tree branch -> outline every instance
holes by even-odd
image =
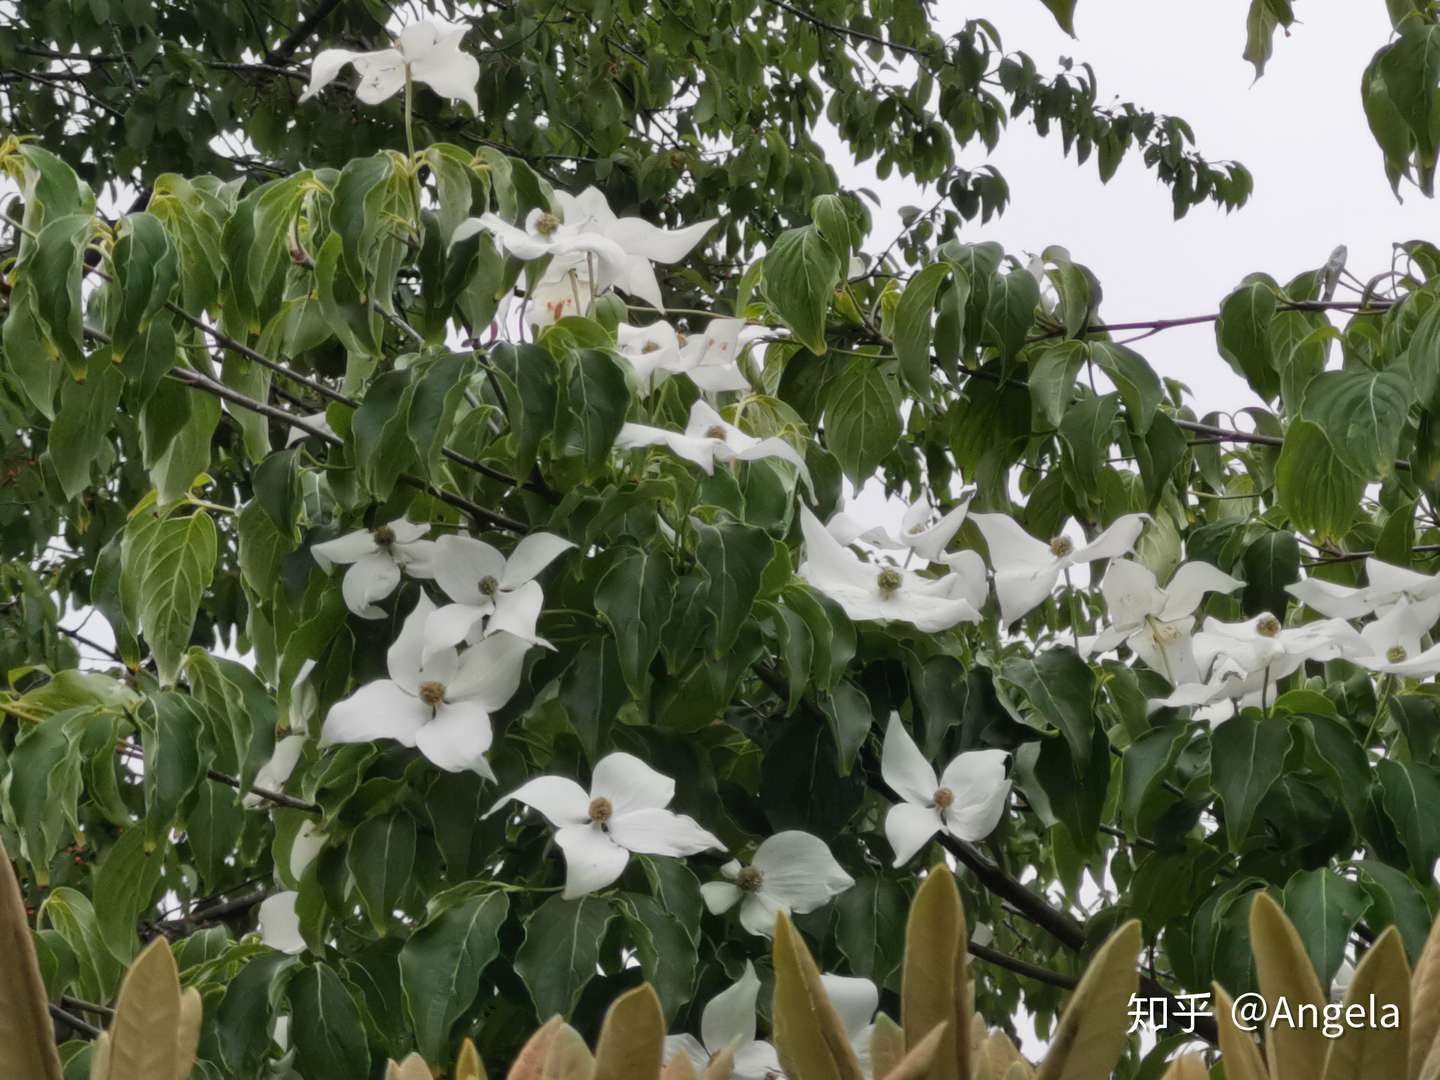
[[[340,6],[341,0],[322,0],[311,14],[300,21],[275,49],[268,52],[265,57],[265,62],[270,65],[279,66],[289,61],[302,44],[318,29],[320,25],[334,10]]]

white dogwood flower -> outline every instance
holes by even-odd
[[[402,30],[393,47],[370,52],[335,49],[322,50],[313,60],[309,84],[299,99],[299,103],[306,102],[335,80],[346,64],[353,65],[361,79],[355,96],[367,105],[379,104],[404,88],[407,74],[412,81],[429,85],[438,95],[467,103],[473,113],[479,113],[476,86],[480,77],[480,67],[475,57],[461,51],[460,44],[466,28],[443,26],[427,20],[415,23]]]
[[[430,526],[400,518],[371,530],[359,530],[333,540],[313,545],[310,550],[317,563],[328,573],[338,564],[350,564],[342,582],[342,593],[349,611],[363,618],[376,619],[384,617],[385,612],[374,604],[390,595],[400,582],[402,571],[414,578],[428,579],[434,576],[433,561],[436,543],[422,538]]]
[[[484,777],[494,778],[485,756],[494,737],[489,715],[509,701],[518,687],[528,641],[507,633],[495,633],[461,653],[452,648],[438,649],[422,662],[424,627],[436,608],[423,594],[387,655],[390,678],[371,681],[331,708],[321,729],[321,745],[389,739],[417,748],[434,764],[448,771],[472,770]]]
[[[692,406],[686,430],[682,433],[631,423],[624,424],[616,440],[615,449],[624,450],[663,445],[677,455],[698,465],[708,474],[713,473],[716,461],[750,461],[765,458],[778,458],[794,465],[805,484],[810,487],[810,476],[802,456],[787,442],[779,437],[754,438],[726,421],[703,400],[697,400]]]
[[[837,602],[853,621],[907,621],[923,632],[939,632],[963,622],[978,622],[985,594],[985,578],[977,557],[965,573],[952,573],[940,578],[925,578],[910,571],[865,561],[835,539],[803,504],[799,510],[806,551],[798,572],[802,579]]]
[[[693,855],[710,848],[724,850],[723,843],[691,818],[665,809],[674,797],[675,782],[628,753],[610,753],[595,764],[589,793],[568,777],[546,776],[535,778],[496,802],[487,815],[511,800],[522,802],[538,811],[556,827],[555,840],[565,855],[566,871],[565,899],[574,899],[610,885],[622,875],[631,853],[677,856]]]
[[[1440,595],[1440,575],[1426,575],[1370,557],[1365,562],[1368,585],[1357,588],[1340,585],[1312,576],[1286,586],[1287,592],[1320,614],[1334,618],[1358,618],[1374,613],[1383,614],[1403,600],[1418,602]]]
[[[882,775],[886,783],[905,801],[893,805],[886,816],[885,833],[896,855],[894,866],[902,866],[941,829],[964,841],[978,841],[991,834],[1004,812],[1012,783],[1005,776],[1006,752],[998,749],[977,750],[959,754],[938,777],[900,721],[898,713],[891,713],[882,751]]]
[[[654,390],[657,376],[664,374],[686,374],[700,390],[711,393],[748,389],[750,384],[736,362],[749,340],[766,333],[765,327],[751,326],[739,319],[713,318],[702,333],[682,335],[668,322],[662,319],[641,328],[623,324],[617,326],[618,350],[634,370],[643,396]]]
[[[435,653],[473,637],[483,627],[484,636],[505,632],[535,645],[550,646],[536,635],[536,626],[543,604],[543,589],[533,579],[559,555],[576,545],[552,533],[533,533],[522,539],[508,558],[489,544],[466,536],[445,536],[436,542],[435,581],[454,602],[439,608],[425,622],[421,662],[428,662]]]
[[[821,983],[848,1037],[864,1076],[869,1079],[873,1074],[871,1047],[874,1030],[873,1020],[879,1006],[879,992],[877,986],[869,979],[825,973],[821,975]]]
[[[1149,516],[1144,514],[1131,514],[1120,517],[1088,544],[1079,547],[1069,536],[1060,535],[1047,542],[1034,538],[1009,516],[1002,514],[972,514],[971,518],[986,538],[1003,625],[1009,626],[1039,605],[1051,594],[1060,575],[1071,566],[1102,559],[1115,558],[1132,551]]]
[[[254,775],[253,786],[271,791],[281,791],[296,766],[303,751],[306,740],[303,735],[288,735],[277,741],[269,759]],[[247,807],[256,807],[264,804],[267,799],[250,791],[243,797],[242,804]]]
[[[857,540],[881,548],[895,550],[909,549],[927,562],[939,561],[944,551],[964,523],[974,491],[964,492],[956,506],[936,520],[934,510],[923,497],[911,504],[901,518],[899,532],[894,534],[884,526],[868,526],[845,511],[837,512],[826,525],[827,530],[840,544],[849,545]]]
[[[835,896],[854,885],[854,881],[837,862],[824,842],[810,833],[789,829],[771,836],[760,844],[747,866],[732,860],[720,870],[727,881],[705,883],[701,889],[707,908],[714,914],[721,914],[740,903],[740,923],[753,935],[772,936],[777,912],[806,914],[822,906]]]
[[[307,945],[300,931],[296,904],[299,893],[294,891],[281,891],[266,897],[258,906],[258,929],[263,944],[285,954],[294,955],[305,951]]]
[[[1207,592],[1231,593],[1245,584],[1206,562],[1185,562],[1175,571],[1169,584],[1162,589],[1152,571],[1131,559],[1113,561],[1101,584],[1109,626],[1095,637],[1081,640],[1082,655],[1107,652],[1125,643],[1152,669],[1165,676],[1172,685],[1200,680],[1192,646],[1194,615]]]
[[[520,228],[489,212],[460,224],[453,235],[452,245],[483,231],[490,232],[507,253],[523,261],[557,257],[582,259],[590,270],[595,294],[615,287],[663,311],[663,301],[653,263],[671,264],[684,258],[716,223],[713,219],[679,230],[669,231],[637,217],[618,218],[610,209],[601,191],[591,186],[577,196],[558,190],[554,196],[559,214],[535,208],[529,212]]]
[[[1406,677],[1425,678],[1440,674],[1440,643],[1425,650],[1422,640],[1440,617],[1440,594],[1416,604],[1404,598],[1389,608],[1387,613],[1369,623],[1359,631],[1358,638],[1346,652],[1347,659],[1377,673]]]
[[[678,1054],[689,1059],[697,1074],[703,1073],[712,1057],[728,1048],[733,1050],[732,1080],[766,1080],[783,1075],[776,1050],[771,1044],[756,1039],[756,1006],[761,985],[751,962],[747,960],[744,972],[737,982],[711,999],[702,1012],[700,1040],[689,1034],[667,1036],[664,1045],[664,1061],[667,1065]]]

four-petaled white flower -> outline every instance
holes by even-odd
[[[565,855],[566,869],[565,899],[574,899],[610,885],[622,875],[631,853],[677,856],[692,855],[711,848],[724,850],[723,843],[691,818],[665,809],[674,797],[675,782],[626,752],[611,753],[596,763],[589,793],[568,777],[538,776],[499,800],[487,815],[513,799],[536,809],[556,827],[555,840]]]
[[[744,972],[737,982],[711,999],[702,1012],[700,1040],[689,1034],[666,1036],[664,1048],[665,1064],[678,1055],[688,1057],[697,1074],[703,1072],[712,1057],[728,1048],[733,1050],[733,1080],[766,1080],[783,1075],[776,1050],[770,1043],[756,1040],[756,1005],[761,985],[751,962],[747,960]]]
[[[615,287],[663,311],[663,301],[653,263],[670,264],[683,259],[715,224],[713,219],[671,232],[637,217],[618,218],[610,209],[601,191],[591,186],[577,196],[561,191],[554,192],[558,214],[536,208],[529,212],[522,228],[509,223],[492,212],[467,220],[456,229],[451,243],[460,242],[483,230],[492,234],[507,253],[523,261],[559,257],[584,260],[594,294]]]
[[[307,945],[300,931],[296,904],[299,894],[294,891],[281,891],[266,897],[258,906],[258,928],[263,944],[285,954],[294,955],[305,951]]]
[[[342,592],[349,611],[363,618],[376,619],[384,617],[385,612],[373,604],[390,595],[399,583],[402,571],[414,578],[430,578],[434,576],[435,542],[422,539],[430,526],[400,518],[371,530],[359,530],[333,540],[313,545],[310,550],[317,563],[328,573],[335,564],[350,564],[342,582]]]
[[[335,80],[345,65],[352,64],[361,78],[355,96],[366,105],[379,104],[404,88],[407,74],[412,81],[427,84],[440,96],[463,101],[469,105],[472,113],[478,113],[477,85],[481,69],[475,57],[460,51],[460,43],[466,31],[463,27],[453,28],[422,20],[403,29],[393,47],[370,52],[335,49],[322,50],[313,60],[309,84],[298,102],[304,103]]]
[[[901,519],[899,534],[893,534],[885,526],[869,526],[844,511],[837,512],[826,525],[827,531],[841,544],[848,545],[858,540],[876,547],[893,550],[909,549],[927,562],[939,561],[944,551],[964,523],[974,491],[964,493],[956,506],[936,520],[934,510],[922,496],[909,506]]]
[[[482,624],[485,637],[504,632],[535,645],[550,646],[535,633],[543,602],[543,590],[533,579],[556,558],[575,544],[550,533],[533,533],[522,539],[508,558],[492,546],[470,537],[446,536],[436,542],[435,581],[454,602],[439,608],[425,621],[421,662],[428,662],[435,653],[473,637]]]
[[[754,438],[726,421],[703,400],[697,400],[692,406],[686,430],[682,433],[631,423],[624,424],[616,440],[615,449],[624,450],[663,445],[677,455],[700,466],[708,474],[713,472],[716,461],[750,461],[766,458],[778,458],[794,465],[805,484],[810,487],[810,475],[803,458],[789,443],[778,437]]]
[[[1440,643],[1425,650],[1421,640],[1440,617],[1440,594],[1417,604],[1403,598],[1388,609],[1387,613],[1365,625],[1346,651],[1346,658],[1376,673],[1406,677],[1426,678],[1440,673]]]
[[[622,324],[617,327],[618,350],[634,370],[642,395],[648,395],[654,388],[657,374],[686,374],[702,392],[715,393],[748,389],[750,384],[736,361],[750,340],[767,332],[763,327],[748,325],[741,319],[713,318],[701,333],[680,335],[668,321],[660,320],[643,327]]]
[[[982,566],[976,556],[968,565],[957,562],[952,573],[930,579],[898,568],[865,561],[833,537],[803,504],[799,511],[805,543],[805,557],[798,570],[799,576],[819,591],[836,601],[852,620],[901,621],[910,623],[925,632],[938,632],[964,622],[978,622],[987,589]]]
[[[1176,570],[1166,588],[1160,588],[1153,572],[1134,560],[1122,559],[1111,564],[1101,584],[1109,626],[1094,638],[1082,639],[1081,654],[1103,653],[1126,643],[1150,668],[1165,676],[1172,686],[1200,680],[1192,646],[1194,614],[1207,592],[1231,593],[1245,584],[1205,562],[1186,562]]]
[[[992,749],[964,752],[957,756],[938,777],[902,724],[897,713],[891,713],[882,751],[882,778],[904,801],[890,807],[885,822],[886,837],[896,854],[894,866],[903,865],[942,829],[959,839],[972,842],[983,839],[994,830],[1004,812],[1012,783],[1005,776],[1006,751]]]
[[[1131,551],[1143,530],[1148,514],[1131,514],[1120,517],[1088,544],[1079,547],[1069,536],[1060,535],[1047,542],[1034,538],[1010,517],[1002,514],[971,514],[970,518],[984,535],[988,547],[1003,624],[1009,626],[1039,605],[1051,594],[1060,575],[1071,566],[1102,559],[1115,558]]]
[[[452,648],[438,649],[422,662],[423,627],[436,609],[423,594],[387,654],[390,678],[371,681],[330,709],[321,732],[321,745],[391,739],[419,749],[431,762],[448,771],[472,770],[484,777],[495,779],[485,756],[494,735],[489,715],[509,701],[519,686],[527,641],[507,633],[495,633],[461,653]]]
[[[1383,615],[1402,600],[1425,601],[1440,594],[1440,575],[1425,575],[1372,558],[1366,560],[1367,586],[1358,588],[1343,586],[1313,576],[1286,586],[1287,592],[1320,614],[1334,618],[1358,618],[1374,613]]]
[[[728,881],[706,883],[701,889],[707,907],[712,913],[721,914],[740,903],[740,923],[752,934],[772,936],[777,912],[806,914],[818,908],[853,885],[854,881],[836,861],[825,843],[818,838],[802,831],[791,830],[775,834],[761,843],[746,867],[737,861],[728,862],[721,871]]]

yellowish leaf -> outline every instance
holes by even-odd
[[[1434,1055],[1435,1048],[1440,1046],[1440,994],[1440,919],[1437,919],[1415,968],[1412,984],[1412,1003],[1410,1041],[1410,1080],[1420,1080],[1428,1058]]]
[[[1408,1077],[1410,990],[1410,970],[1398,930],[1392,925],[1371,945],[1357,967],[1343,1002],[1348,1009],[1353,1005],[1367,1011],[1373,998],[1379,1022],[1347,1028],[1340,1037],[1329,1041],[1323,1080],[1369,1080],[1380,1077]],[[1387,1024],[1379,1014],[1388,1005],[1394,1005],[1399,1014],[1393,1026]]]
[[[203,1014],[203,1001],[198,990],[192,987],[183,992],[181,998],[180,1021],[177,1037],[177,1080],[189,1080],[197,1060]]]
[[[1266,893],[1257,891],[1250,912],[1251,947],[1256,961],[1260,992],[1272,1008],[1277,1001],[1284,999],[1293,1011],[1310,1004],[1321,1011],[1328,1002],[1298,933],[1279,905]],[[1322,1075],[1327,1043],[1320,1031],[1300,1026],[1280,1025],[1268,1030],[1267,1054],[1271,1080],[1311,1079]]]
[[[1127,1005],[1138,986],[1137,959],[1142,939],[1139,921],[1132,920],[1120,928],[1094,955],[1064,1012],[1049,1049],[1036,1074],[1039,1080],[1105,1080],[1122,1054],[1127,1041]]]
[[[428,1065],[418,1053],[412,1053],[401,1062],[397,1063],[392,1060],[387,1069],[386,1080],[433,1080],[433,1075]]]
[[[93,1044],[89,1076],[89,1080],[105,1080],[109,1075],[110,1051],[111,1042],[107,1032],[102,1031]]]
[[[730,1048],[726,1048],[712,1058],[703,1075],[702,1080],[732,1080],[733,1068],[733,1052]]]
[[[0,1076],[32,1077],[36,1080],[61,1080],[62,1068],[55,1045],[53,1027],[48,1010],[48,1001],[30,934],[23,898],[8,855],[0,844],[0,919]]]
[[[1027,1062],[1022,1061],[1011,1064],[1000,1080],[1034,1080],[1036,1074],[1034,1069]]]
[[[933,1080],[968,1080],[970,1060],[969,1038],[970,1028],[969,991],[967,974],[968,936],[963,908],[952,872],[942,863],[931,869],[913,900],[907,922],[905,955],[901,993],[902,1005],[901,1016],[907,1046],[915,1046],[941,1023],[945,1031],[932,1071]]]
[[[934,1075],[933,1066],[945,1042],[945,1024],[938,1026],[916,1045],[888,1072],[883,1075],[884,1080],[930,1080]],[[877,1071],[876,1076],[882,1075]]]
[[[661,1005],[653,989],[646,983],[623,994],[612,1003],[604,1021],[595,1055],[594,1080],[632,1080],[637,1077],[651,1077],[657,1075],[661,1066],[666,1025]]]
[[[551,1044],[560,1028],[565,1025],[559,1016],[554,1016],[533,1033],[521,1049],[507,1075],[507,1080],[541,1080],[545,1061]]]
[[[773,1012],[774,1041],[782,1065],[790,1080],[863,1080],[863,1074],[842,1022],[824,990],[813,958],[787,915],[782,910],[777,916],[773,946],[775,977]]]
[[[115,1016],[109,1030],[111,1040],[109,1070],[104,1080],[149,1080],[176,1076],[179,1066],[178,1034],[181,1022],[181,995],[177,968],[167,940],[158,937],[141,951],[124,978],[118,997]]]
[[[697,1080],[694,1068],[688,1056],[683,1053],[676,1053],[662,1073],[660,1080]]]
[[[1242,1030],[1234,1023],[1233,1001],[1225,990],[1215,983],[1212,987],[1215,1018],[1218,1030],[1220,1047],[1225,1064],[1227,1080],[1266,1080],[1266,1067],[1252,1034]]]
[[[903,1031],[889,1016],[883,1013],[877,1013],[871,1037],[870,1056],[874,1075],[884,1077],[898,1065],[905,1055],[905,1039]]]
[[[467,1038],[463,1043],[457,1060],[454,1080],[487,1080],[486,1072],[477,1050],[472,1041]]]
[[[594,1059],[580,1034],[567,1024],[562,1023],[556,1031],[547,1050],[544,1067],[541,1073],[542,1080],[591,1080],[594,1070]]]

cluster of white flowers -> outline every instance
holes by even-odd
[[[688,1034],[667,1036],[663,1050],[666,1065],[676,1056],[688,1057],[698,1076],[717,1053],[730,1049],[733,1055],[733,1077],[737,1080],[767,1080],[784,1076],[774,1045],[757,1039],[756,1007],[762,985],[751,962],[747,961],[740,979],[729,988],[714,996],[702,1011],[700,1039]],[[863,1073],[867,1079],[873,1075],[870,1050],[874,1017],[879,1005],[879,990],[869,979],[822,974],[821,983],[857,1054]]]
[[[692,406],[686,430],[680,433],[645,425],[627,423],[622,427],[615,444],[616,449],[623,450],[662,445],[678,456],[699,466],[708,474],[713,473],[716,462],[752,461],[767,458],[777,458],[791,464],[805,483],[810,484],[810,474],[802,456],[785,440],[775,436],[759,439],[749,435],[727,421],[703,400],[697,400]]]

